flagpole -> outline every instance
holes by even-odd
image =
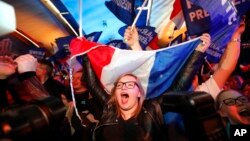
[[[71,94],[74,108],[76,115],[80,121],[82,126],[85,127],[87,127],[83,122],[81,117],[78,111],[78,109],[76,105],[75,94],[74,95],[73,82],[73,74],[72,65],[72,61],[73,61],[71,57],[69,64],[70,64],[69,70],[70,84],[70,86]],[[82,28],[82,0],[79,0],[79,37],[83,37]]]
[[[82,28],[82,0],[79,0],[79,36],[82,37],[83,37]]]
[[[137,21],[140,15],[146,4],[148,0],[145,0],[140,9],[137,15],[136,16],[135,20],[133,21],[131,30],[133,30],[133,28],[134,28]]]

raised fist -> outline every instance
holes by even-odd
[[[26,55],[22,55],[16,58],[15,61],[17,63],[18,67],[17,66],[18,73],[21,73],[19,74],[26,72],[32,71],[36,71],[37,65],[37,59],[33,57],[33,56],[29,54],[24,54]]]

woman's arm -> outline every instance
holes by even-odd
[[[202,41],[196,48],[195,50],[188,59],[184,65],[181,70],[178,74],[170,88],[169,87],[168,91],[184,91],[189,89],[192,83],[192,81],[195,75],[202,64],[203,63],[204,53],[210,45],[211,42],[209,34],[203,34],[201,37],[201,41]]]
[[[85,81],[88,88],[88,89],[92,95],[96,100],[97,101],[103,106],[105,105],[109,97],[109,96],[106,92],[101,86],[100,82],[97,78],[94,72],[90,63],[87,55],[83,55],[82,57],[83,63],[83,73],[85,77],[83,77],[84,81]]]

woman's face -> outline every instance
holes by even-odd
[[[120,110],[125,111],[134,111],[137,107],[139,103],[139,98],[141,95],[140,91],[139,90],[138,85],[135,78],[132,76],[127,75],[127,76],[122,77],[118,82],[115,87],[115,95],[117,99],[118,105],[119,103]]]
[[[230,92],[223,94],[223,95],[220,99],[220,105],[221,103],[220,110],[222,116],[226,117],[230,120],[231,124],[250,124],[250,104],[248,98],[244,97],[239,93],[235,91],[230,91]]]

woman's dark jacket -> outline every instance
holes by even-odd
[[[152,141],[150,140],[156,141],[165,140],[164,133],[164,128],[163,113],[165,113],[164,109],[164,105],[163,101],[165,93],[163,95],[157,98],[145,100],[143,106],[142,110],[137,118],[140,126],[141,125],[144,130],[144,140],[147,141]],[[99,81],[96,77],[91,67],[91,65],[86,54],[83,57],[83,69],[85,76],[84,78],[88,88],[92,94],[92,95],[104,108],[102,118],[99,123],[96,127],[93,134],[93,139],[96,140],[97,135],[100,128],[105,125],[106,126],[114,124],[118,124],[116,115],[114,111],[114,106],[106,104],[110,96],[105,92],[103,88],[99,87],[101,86]],[[177,76],[176,80],[169,90],[173,91],[174,90],[181,90],[185,87],[188,87],[192,82],[193,77],[202,63],[203,57],[203,53],[196,51],[194,51],[185,64],[183,68]]]

